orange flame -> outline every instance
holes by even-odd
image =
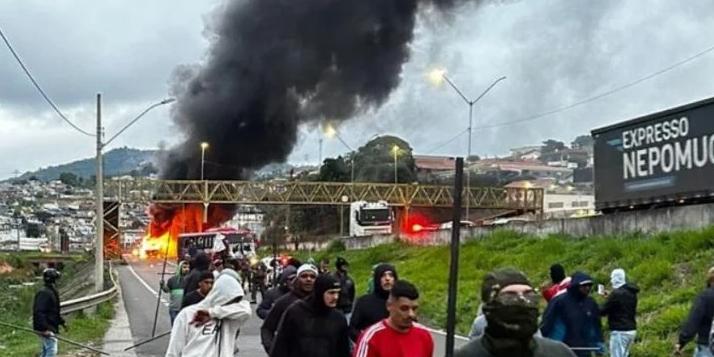
[[[149,208],[149,213],[151,220],[147,230],[147,234],[143,239],[139,257],[145,258],[154,257],[162,257],[166,254],[170,258],[175,258],[177,253],[178,236],[183,233],[193,233],[202,232],[210,228],[216,227],[230,219],[233,213],[232,206],[211,205],[205,213],[203,204],[189,204],[178,206],[172,206],[153,204]],[[206,222],[203,221],[206,214]]]

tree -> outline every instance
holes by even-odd
[[[326,182],[349,182],[351,178],[351,169],[342,156],[340,156],[334,159],[332,158],[328,158],[324,160],[323,164],[320,168],[318,180]]]
[[[416,167],[412,152],[412,149],[408,143],[402,139],[394,136],[381,136],[360,147],[354,156],[355,172],[355,181],[367,182],[392,183],[395,181],[395,167],[394,150],[397,149],[397,174],[399,183],[410,183],[416,181]]]
[[[585,149],[592,148],[594,145],[594,140],[591,135],[579,135],[581,136],[577,136],[571,144],[572,149]]]
[[[70,186],[78,186],[79,182],[78,177],[74,173],[66,172],[62,172],[59,176],[59,180],[64,184]]]
[[[564,143],[563,142],[551,139],[542,142],[542,154],[545,154],[557,152],[564,150],[566,147]]]

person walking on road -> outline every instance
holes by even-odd
[[[697,296],[691,309],[687,320],[681,328],[679,335],[678,342],[675,346],[675,355],[682,355],[682,350],[687,343],[697,337],[696,344],[697,344],[694,355],[696,357],[712,357],[714,354],[708,349],[709,341],[709,333],[711,328],[714,315],[714,267],[709,268],[706,285],[706,289]]]
[[[263,299],[265,295],[267,275],[267,269],[264,264],[259,262],[253,267],[252,274],[251,304],[257,303],[257,293],[260,292],[261,300]]]
[[[391,290],[398,278],[397,272],[394,266],[387,264],[381,264],[374,269],[373,279],[374,283],[374,292],[362,296],[355,302],[350,321],[350,339],[355,342],[360,333],[368,327],[386,318],[389,314],[386,305]]]
[[[169,308],[169,313],[171,325],[172,325],[176,317],[181,309],[183,297],[183,285],[182,285],[184,276],[188,274],[189,270],[189,265],[187,261],[182,261],[178,264],[175,275],[166,282],[162,279],[160,282],[161,289],[165,292],[169,294],[170,299]]]
[[[317,276],[312,293],[306,300],[299,300],[293,303],[285,312],[277,330],[270,353],[270,357],[350,357],[350,349],[347,323],[342,313],[336,309],[341,289],[339,281],[333,276],[327,274]]]
[[[60,273],[53,268],[48,268],[43,271],[43,278],[44,286],[34,295],[33,310],[33,329],[39,334],[41,345],[40,357],[55,357],[58,351],[57,338],[54,336],[59,333],[59,327],[60,325],[67,329],[64,319],[60,316],[60,301],[59,294],[56,288],[56,282],[60,277]]]
[[[277,329],[285,311],[295,302],[307,298],[313,292],[315,280],[318,275],[318,270],[313,264],[303,264],[297,271],[297,277],[290,293],[283,296],[277,300],[268,314],[261,327],[261,342],[267,354],[270,352]]]
[[[340,291],[337,307],[345,316],[348,322],[350,319],[355,297],[355,283],[348,273],[349,269],[349,263],[343,257],[337,257],[335,264],[336,270],[334,274],[335,278],[339,281],[341,288],[341,293]]]
[[[275,301],[284,295],[289,293],[292,285],[297,275],[297,270],[293,265],[288,265],[283,270],[278,280],[278,285],[267,291],[256,309],[256,313],[260,319],[264,320],[267,316]]]
[[[389,296],[387,301],[388,317],[367,328],[360,335],[352,357],[433,357],[434,343],[430,333],[425,327],[417,323],[417,312],[419,305],[418,299],[419,295],[418,290],[411,283],[402,280],[395,282],[389,292]]]
[[[565,271],[562,265],[556,263],[556,264],[551,265],[550,270],[551,283],[542,287],[541,291],[544,299],[549,303],[553,298],[566,292],[571,282],[571,278],[566,276]]]
[[[319,264],[319,274],[328,274],[330,273],[329,268],[330,261],[329,258],[322,258]]]
[[[208,295],[212,288],[215,281],[213,275],[210,271],[206,271],[200,276],[199,287],[195,290],[183,296],[181,304],[181,309],[182,309],[200,302]]]
[[[165,357],[234,357],[238,351],[236,340],[239,330],[251,315],[251,309],[248,301],[244,300],[244,292],[238,280],[230,274],[221,274],[216,281],[214,287],[203,301],[182,310],[178,315],[172,329],[168,348]]]
[[[597,355],[602,355],[606,352],[602,332],[599,307],[593,298],[589,296],[594,282],[591,277],[581,272],[576,272],[572,277],[571,284],[566,293],[556,297],[549,303],[543,318],[541,330],[544,337],[563,342],[576,352],[576,356],[587,357],[592,355],[591,351],[595,351]]]
[[[533,335],[538,331],[538,304],[540,298],[525,275],[517,270],[509,269],[503,269],[486,274],[482,283],[483,313],[487,323],[483,335],[472,340],[454,353],[456,357],[573,357],[576,355],[562,343]]]
[[[607,294],[607,299],[601,310],[601,316],[606,316],[608,319],[608,324],[610,331],[610,349],[611,357],[628,357],[630,349],[636,337],[636,312],[638,300],[637,296],[639,289],[634,285],[626,282],[626,275],[624,269],[614,269],[611,274],[611,283],[614,289],[611,293]]]
[[[183,281],[184,296],[198,289],[198,284],[201,279],[202,274],[206,272],[210,272],[209,268],[211,263],[210,259],[207,254],[203,252],[200,252],[195,255],[190,267],[190,272],[185,277]]]

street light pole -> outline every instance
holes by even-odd
[[[203,182],[204,178],[204,174],[205,156],[205,151],[209,146],[210,145],[206,142],[202,142],[200,146],[201,148],[201,171],[200,178]]]
[[[469,100],[463,93],[446,74],[443,70],[435,72],[440,75],[457,93],[466,103],[469,107],[468,145],[466,161],[466,198],[465,196],[466,204],[465,208],[466,214],[466,220],[470,219],[469,215],[470,213],[470,175],[471,171],[468,164],[470,163],[472,144],[473,114],[473,106],[493,88],[499,82],[508,78],[504,76],[497,79],[488,87],[474,100]]]
[[[398,159],[398,155],[399,147],[395,145],[393,148],[394,156],[394,183],[397,184],[398,184]]]
[[[159,106],[173,102],[175,99],[171,98],[163,100],[150,106],[141,113],[121,129],[113,136],[105,142],[102,142],[103,132],[101,121],[101,94],[97,93],[97,98],[96,154],[95,203],[95,269],[94,275],[95,291],[99,292],[103,291],[104,279],[104,231],[103,182],[103,149],[107,146],[123,132],[151,110]]]

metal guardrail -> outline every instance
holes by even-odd
[[[110,263],[109,269],[112,285],[110,289],[94,294],[62,302],[60,305],[60,311],[61,315],[66,315],[75,312],[84,310],[88,308],[96,306],[112,299],[117,295],[118,291],[117,284],[111,264]]]

